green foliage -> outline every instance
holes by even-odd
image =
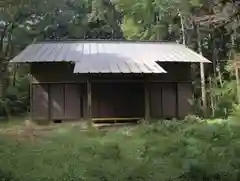
[[[20,13],[23,20],[20,22],[16,22],[13,33],[13,42],[15,43],[15,47],[20,45],[25,46],[33,41],[48,39],[70,39],[99,38],[122,38],[122,33],[119,24],[118,24],[121,19],[120,13],[118,12],[110,1],[103,2],[94,0],[86,0],[82,1],[78,0],[74,1],[62,1],[49,0],[42,2],[34,0],[21,2],[25,8],[21,8],[17,11],[13,11],[13,17],[17,18],[15,17]],[[7,22],[12,19],[7,18],[2,20]],[[9,15],[8,12],[5,12],[5,16]],[[26,16],[22,15],[26,14]]]
[[[223,122],[219,124],[212,124],[205,122],[196,123],[192,122],[163,121],[150,125],[140,125],[135,128],[128,128],[103,133],[99,131],[92,134],[89,132],[80,132],[75,128],[67,128],[64,130],[57,130],[47,138],[45,137],[35,143],[26,140],[21,142],[10,139],[5,136],[1,136],[0,141],[0,165],[3,173],[12,173],[18,181],[25,180],[23,181],[42,180],[46,181],[85,180],[93,181],[102,180],[134,181],[144,180],[178,181],[189,180],[224,181],[226,180],[237,181],[239,177],[240,163],[239,155],[240,151],[239,140],[240,140],[239,125],[231,125]]]
[[[223,86],[221,87],[215,88],[214,92],[216,97],[218,98],[218,101],[216,101],[216,115],[220,116],[222,117],[230,114],[234,105],[235,104],[237,103],[237,99],[236,94],[237,96],[236,87],[236,82],[234,81],[224,81]]]
[[[100,39],[122,39],[123,36],[120,24],[121,20],[121,14],[116,9],[110,0],[103,1],[93,0],[78,0],[74,1],[66,0],[48,0],[44,1],[32,0],[18,0],[14,1],[10,0],[3,1],[5,2],[0,1],[0,66],[3,71],[0,71],[0,85],[3,89],[0,92],[0,115],[20,114],[27,110],[29,106],[28,96],[28,83],[20,77],[15,77],[18,85],[8,86],[14,84],[15,78],[11,79],[11,74],[20,72],[24,69],[22,65],[16,69],[9,66],[8,61],[29,44],[38,41],[49,39],[53,40],[60,39]],[[28,72],[24,72],[23,76],[26,76]]]
[[[103,39],[162,40],[183,42],[183,36],[185,37],[188,46],[192,48],[196,48],[196,33],[192,21],[193,17],[198,16],[203,16],[212,13],[216,16],[215,20],[228,17],[234,11],[240,10],[236,6],[230,6],[229,11],[225,11],[230,3],[224,3],[219,0],[215,1],[195,0],[119,0],[115,1],[107,0],[102,1],[96,0],[47,0],[43,1],[35,0],[0,0],[0,24],[4,25],[0,31],[0,66],[7,65],[9,60],[30,43],[48,39]],[[235,48],[239,50],[239,33],[238,22],[231,23],[224,28],[219,27],[214,30],[208,20],[202,28],[201,35],[203,54],[211,60],[216,50],[219,51],[213,60],[215,67],[218,63],[221,68],[224,64],[219,61],[226,58],[231,46],[229,42],[230,36],[233,35],[232,30],[236,30],[235,39]],[[13,72],[8,66],[4,66],[3,71],[0,76],[0,86],[4,88],[0,95],[8,95],[1,100],[0,110],[0,114],[6,113],[11,114],[19,113],[26,109],[29,105],[25,98],[27,93],[15,86],[7,88],[8,86],[3,79],[9,79],[7,74]],[[217,116],[227,116],[231,111],[232,105],[236,103],[234,81],[230,77],[224,81],[222,88],[215,88],[212,92],[216,100],[214,104],[214,110]],[[193,105],[197,113],[201,111],[199,102],[198,95],[194,98]],[[193,72],[198,79],[198,70]],[[226,29],[230,30],[226,35]],[[183,32],[182,28],[187,31]]]
[[[16,85],[12,86],[14,85],[8,87],[6,92],[6,96],[4,100],[3,98],[0,103],[0,116],[8,116],[12,115],[13,116],[25,114],[28,110],[29,108],[29,83],[26,75],[23,77],[19,77],[16,81]]]
[[[230,112],[230,116],[231,120],[232,120],[237,123],[240,121],[240,105],[236,104],[234,104],[233,107],[231,114]]]
[[[12,173],[8,172],[3,172],[1,169],[0,171],[0,181],[18,181],[13,177]]]
[[[125,0],[121,0],[117,2],[117,7],[123,12],[124,16],[124,20],[122,26],[124,32],[124,36],[128,39],[133,39],[138,40],[136,39],[155,40],[165,40],[172,41],[181,40],[183,36],[181,30],[180,13],[184,22],[184,26],[188,24],[186,20],[190,18],[192,8],[194,8],[197,3],[192,1],[186,0],[182,1],[176,0],[152,0],[154,1],[144,0],[139,1],[135,0],[129,1]],[[133,29],[133,31],[129,30]]]
[[[212,84],[210,85],[212,86],[207,89],[208,94],[209,106],[209,108],[211,104],[215,117],[221,117],[225,118],[229,116],[233,112],[234,112],[235,107],[238,103],[237,90],[237,84],[235,79],[234,68],[232,61],[228,61],[224,68],[218,77],[212,78],[211,79],[211,83],[209,80],[208,85]]]

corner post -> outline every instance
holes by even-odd
[[[32,122],[33,118],[33,101],[32,103],[33,99],[33,79],[31,74],[28,74],[28,79],[29,77],[28,81],[29,79],[29,97],[30,101],[29,99],[30,107],[30,118]]]
[[[88,78],[87,80],[87,120],[89,125],[93,124],[92,123],[92,93],[91,82]]]
[[[144,80],[144,87],[145,97],[144,95],[145,99],[145,121],[149,121],[150,119],[150,102],[149,98],[150,100],[149,87],[149,83],[148,78],[145,77]]]
[[[180,84],[176,83],[176,89],[175,87],[176,93],[176,108],[175,106],[176,110],[176,118],[179,119],[180,119],[180,116],[179,111],[180,113],[179,108],[179,85]]]
[[[52,112],[52,102],[51,89],[51,85],[49,82],[47,85],[48,89],[47,87],[48,91],[48,121],[50,122],[52,118],[52,114],[51,116]]]

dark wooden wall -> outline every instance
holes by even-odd
[[[66,119],[71,120],[82,119],[86,111],[84,107],[85,102],[84,98],[85,94],[85,84],[32,84],[32,99],[31,101],[32,105],[31,112],[34,119],[38,120],[47,119],[59,120]]]
[[[144,117],[144,88],[142,83],[132,83],[128,82],[130,83],[93,83],[92,88],[92,101],[93,99],[92,106],[93,104],[92,111],[92,116],[95,118],[106,118],[112,117],[119,118],[123,117],[127,118],[136,117]]]
[[[166,83],[151,83],[150,86],[150,112],[151,118],[158,119],[162,118],[167,119],[175,117],[176,118],[183,118],[190,113],[191,109],[190,103],[189,102],[191,98],[192,94],[192,90],[191,83],[170,83],[164,82]]]
[[[31,70],[33,77],[33,83],[48,83],[52,82],[56,83],[65,82],[86,82],[86,80],[90,76],[87,74],[73,74],[74,64],[69,63],[65,62],[59,63],[33,63],[31,66]],[[151,81],[174,82],[190,81],[190,63],[159,63],[168,73],[154,75],[150,74],[148,76]],[[91,78],[97,81],[108,80],[123,80],[130,81],[128,80],[135,81],[142,81],[144,76],[143,74],[91,74]]]
[[[96,75],[82,75],[72,74],[74,66],[75,65],[67,63],[40,63],[38,64],[32,64],[31,68],[32,76],[32,115],[33,119],[52,119],[56,120],[60,119],[69,120],[79,120],[86,117],[86,80],[90,79],[92,83],[92,118],[119,118],[144,117],[144,75],[134,75],[130,74],[124,75],[114,75],[108,74]],[[148,79],[150,83],[149,89],[150,103],[150,116],[155,119],[179,117],[183,117],[190,113],[191,108],[188,101],[191,97],[192,94],[190,78],[190,71],[189,64],[169,63],[161,65],[168,72],[167,74],[153,75],[148,75]]]

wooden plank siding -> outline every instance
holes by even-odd
[[[64,84],[60,83],[58,84],[33,84],[32,89],[33,95],[31,100],[32,104],[32,115],[33,119],[38,120],[43,120],[47,119],[54,120],[78,120],[83,118],[84,112],[83,106],[84,104],[84,98],[83,100],[84,93],[83,88],[84,90],[84,85],[80,84]]]
[[[182,118],[188,114],[190,111],[191,113],[191,106],[189,102],[189,101],[192,97],[192,88],[191,83],[179,83],[178,86],[178,115],[181,119]]]
[[[92,114],[93,118],[109,118],[114,117],[118,118],[129,117],[129,118],[134,117],[143,117],[144,115],[144,100],[143,85],[140,83],[130,84],[132,83],[93,83],[92,86],[92,95],[93,107]]]
[[[82,97],[84,96],[84,85],[82,84],[65,84],[65,108],[64,106],[65,114],[65,118],[68,119],[79,119],[83,118],[83,101]]]
[[[48,93],[47,84],[37,84],[33,86],[33,106],[32,110],[34,119],[48,119],[49,111],[51,111],[50,116],[52,120],[79,120],[84,118],[88,118],[88,112],[84,111],[85,101],[87,95],[85,90],[87,87],[82,84],[49,84],[50,88]],[[114,85],[111,83],[94,83],[92,86],[92,101],[91,99],[92,107],[92,119],[103,118],[129,118],[138,117],[145,118],[144,103],[145,99],[143,83],[134,84],[128,83],[115,83]],[[188,114],[191,109],[191,107],[188,100],[191,98],[191,83],[149,83],[149,117],[155,119],[159,119],[182,118]],[[51,109],[48,109],[48,104],[50,100]]]
[[[48,118],[48,111],[49,105],[48,107],[49,102],[48,89],[48,85],[46,84],[40,84],[38,85],[33,85],[32,88],[32,116],[34,119],[41,120],[47,120]]]
[[[164,106],[161,108],[163,109],[162,113],[162,117],[168,119],[172,118],[173,117],[177,117],[177,106],[176,102],[177,98],[176,98],[177,93],[175,87],[176,84],[172,83],[164,83],[164,85],[162,85],[162,104],[160,105]]]
[[[130,74],[132,73],[126,74],[73,74],[74,65],[66,62],[62,62],[60,63],[35,63],[31,64],[31,70],[33,77],[33,83],[85,83],[89,77],[95,82],[108,82],[113,81],[113,82],[117,81],[126,82],[143,82],[144,74]],[[190,64],[186,63],[159,63],[163,68],[167,70],[168,73],[158,74],[149,74],[148,77],[151,82],[183,82],[190,81]]]
[[[190,76],[189,64],[184,64],[174,63],[171,65],[162,65],[171,75],[164,74],[156,75],[148,75],[148,91],[149,101],[145,96],[145,80],[143,75],[133,74],[114,74],[84,75],[72,74],[73,64],[50,64],[32,64],[31,68],[33,81],[32,88],[32,119],[47,119],[50,114],[50,119],[75,120],[87,119],[89,113],[88,106],[89,104],[87,90],[87,79],[91,80],[91,120],[109,118],[144,118],[147,109],[144,103],[148,100],[149,102],[149,117],[153,119],[160,119],[178,117],[182,118],[190,112],[191,108],[188,102],[192,95]],[[47,107],[49,103],[52,107]]]
[[[56,120],[63,119],[61,118],[65,117],[65,102],[64,93],[65,95],[64,85],[62,84],[58,84],[54,85],[50,85],[50,93],[49,91],[50,97],[50,102],[51,110],[50,108],[51,113],[50,114],[50,118]]]
[[[150,95],[150,117],[154,119],[162,118],[163,113],[162,96],[162,84],[156,83],[151,83],[150,86],[149,97]]]
[[[187,82],[183,83],[151,83],[150,88],[150,110],[151,110],[150,114],[151,118],[155,119],[159,119],[164,118],[162,119],[179,118],[183,118],[187,115],[191,113],[191,106],[189,102],[189,101],[192,97],[192,88],[191,83]]]

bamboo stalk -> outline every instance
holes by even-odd
[[[184,25],[184,21],[183,17],[179,11],[179,15],[181,23],[182,37],[183,45],[186,45],[185,30]]]
[[[236,81],[237,95],[238,105],[240,102],[240,95],[239,82],[239,73],[238,68],[239,67],[235,66],[235,71]]]
[[[223,81],[221,71],[219,66],[218,72],[219,82],[222,89],[223,86]],[[217,84],[217,83],[216,82],[216,84]]]
[[[209,77],[209,90],[210,104],[211,105],[212,117],[215,117],[214,100],[213,93],[212,94],[213,87],[212,80],[210,76]]]
[[[91,127],[92,125],[92,92],[91,83],[89,79],[87,81],[87,114],[88,126]]]
[[[239,82],[239,75],[237,63],[236,57],[235,44],[236,37],[237,33],[235,28],[234,32],[231,37],[232,48],[234,65],[235,71],[236,83],[237,95],[237,99],[239,105],[240,103],[240,97]]]
[[[207,114],[207,109],[206,94],[205,76],[204,67],[204,65],[201,61],[200,63],[200,69],[201,85],[201,93],[203,110],[203,114],[206,118]],[[197,31],[198,39],[197,38],[198,46],[198,51],[201,56],[202,54],[202,50],[201,43],[200,34],[199,27],[197,27]]]

